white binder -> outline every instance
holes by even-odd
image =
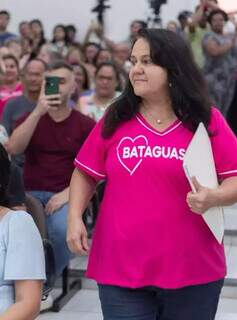
[[[189,181],[192,191],[194,192],[196,191],[191,180],[191,177],[195,176],[200,184],[206,187],[211,188],[218,188],[218,181],[215,166],[212,150],[211,143],[206,129],[202,122],[200,123],[186,151],[183,162],[183,166],[186,176]],[[219,243],[221,243],[223,239],[224,231],[224,222],[223,207],[213,207],[208,210],[202,215],[205,221]]]

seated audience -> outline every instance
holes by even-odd
[[[22,117],[18,122],[18,126],[14,131],[8,143],[8,149],[11,154],[16,154],[25,153],[24,174],[24,180],[26,191],[30,192],[36,198],[41,201],[45,209],[46,225],[48,236],[52,242],[55,254],[57,275],[61,274],[63,270],[67,265],[71,256],[66,243],[66,232],[69,190],[69,184],[73,168],[73,161],[77,153],[78,148],[83,144],[90,131],[94,126],[94,121],[77,111],[69,107],[69,102],[74,86],[74,76],[72,67],[59,60],[53,65],[47,73],[48,76],[58,77],[60,82],[59,87],[59,94],[53,95],[45,95],[43,89],[36,107],[31,113]]]

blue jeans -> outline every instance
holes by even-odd
[[[69,250],[66,242],[67,220],[68,204],[65,204],[59,209],[50,215],[46,215],[46,226],[48,238],[51,240],[55,254],[56,272],[57,276],[61,275],[62,271],[68,264],[71,256],[72,256]],[[49,200],[54,194],[53,192],[37,191],[30,191],[29,193],[36,198],[45,206]]]
[[[179,289],[163,289],[155,287],[147,287],[136,289],[122,288],[122,287],[106,285],[98,285],[100,298],[104,320],[168,320],[214,320],[218,304],[220,294],[223,284],[223,280],[212,282],[204,285],[190,286]]]

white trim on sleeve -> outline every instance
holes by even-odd
[[[237,170],[233,170],[229,171],[218,173],[218,175],[225,175],[235,173],[237,173]]]
[[[106,177],[106,175],[99,173],[96,171],[92,169],[80,162],[76,159],[75,160],[76,164],[77,163],[89,171],[98,176],[104,178]]]

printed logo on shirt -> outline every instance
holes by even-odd
[[[181,148],[179,149],[175,147],[170,147],[157,145],[153,146],[154,147],[149,146],[148,139],[144,135],[140,135],[134,138],[128,137],[123,137],[120,141],[117,147],[117,156],[119,161],[124,168],[132,175],[144,160],[148,158],[155,158],[174,159],[182,161],[185,153],[185,149]]]

